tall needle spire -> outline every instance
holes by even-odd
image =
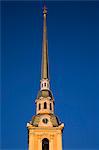
[[[44,4],[43,13],[43,36],[42,51],[42,62],[41,75],[41,79],[49,79],[49,75],[48,60],[48,48],[47,33],[46,19],[47,15],[47,9],[45,5]]]
[[[47,13],[47,9],[44,3],[43,14],[43,35],[42,50],[42,59],[41,74],[41,90],[49,90],[50,85],[49,82],[49,71],[48,56],[48,47],[47,32],[47,27],[46,23]]]
[[[47,32],[47,22],[46,24],[47,20],[47,9],[45,5],[45,4],[44,2],[43,13],[43,34],[42,49],[42,57],[41,72],[41,76],[40,87],[40,91],[38,93],[37,98],[39,99],[41,97],[48,97],[52,98],[53,97],[52,93],[50,89],[49,72],[49,68],[48,57],[48,47]]]

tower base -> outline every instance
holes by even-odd
[[[62,131],[64,127],[64,124],[62,124],[57,127],[36,127],[32,125],[29,123],[28,122],[27,126],[29,133],[28,131],[29,136],[28,143],[28,150],[44,150],[42,149],[46,150],[44,149],[51,150],[62,150]],[[43,147],[48,147],[46,148]]]

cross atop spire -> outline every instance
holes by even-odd
[[[47,9],[46,5],[45,0],[43,0],[43,13],[47,14]]]
[[[43,13],[43,14],[47,14],[47,8],[44,2]]]

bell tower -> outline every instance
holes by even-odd
[[[42,52],[42,59],[41,72],[40,89],[38,93],[37,97],[35,101],[36,105],[36,115],[34,115],[29,123],[27,123],[28,135],[28,149],[31,150],[62,150],[62,133],[64,126],[64,124],[60,122],[58,118],[54,113],[54,98],[50,89],[49,71],[48,58],[48,48],[47,31],[47,27],[46,23],[47,15],[47,9],[45,5],[44,4],[43,13],[43,33]]]

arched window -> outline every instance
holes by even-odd
[[[50,102],[50,110],[52,110],[52,104]]]
[[[44,102],[44,109],[47,109],[47,104],[48,103]]]
[[[44,86],[46,86],[46,83],[44,83]]]
[[[46,138],[45,137],[42,141],[42,150],[49,150],[49,140]]]
[[[41,104],[39,102],[39,111],[41,108]]]
[[[47,88],[48,86],[50,84],[47,84]]]

